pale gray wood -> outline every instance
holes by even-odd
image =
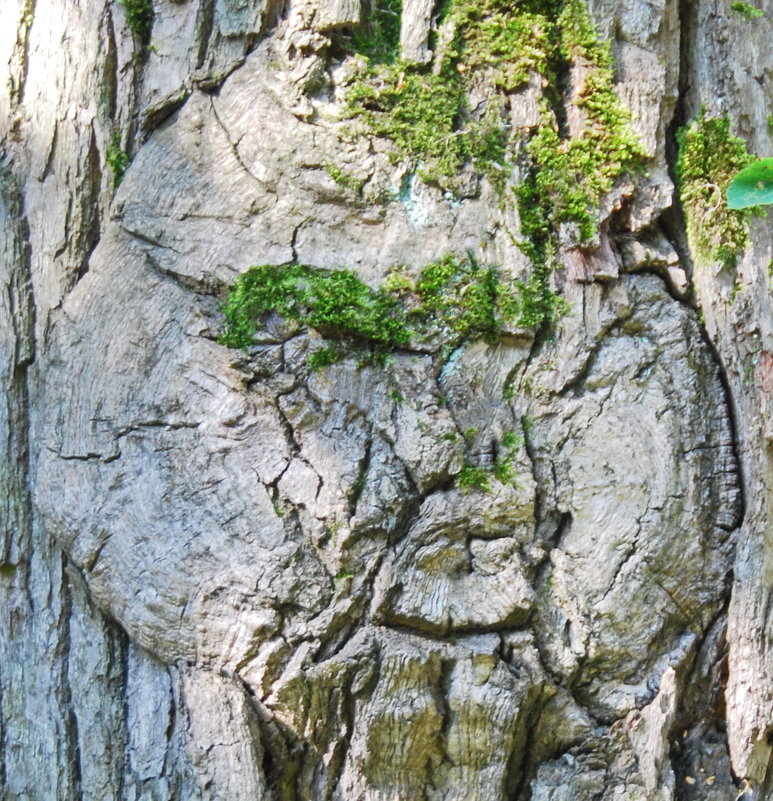
[[[667,147],[673,122],[727,111],[756,153],[771,153],[770,16],[750,24],[720,4],[594,0],[589,7],[600,32],[614,39],[619,91],[653,160],[646,174],[618,185],[602,203],[599,247],[582,251],[564,241],[556,286],[572,307],[554,341],[536,350],[531,332],[514,329],[499,344],[467,343],[443,366],[419,343],[385,367],[360,366],[354,357],[310,375],[305,359],[317,335],[270,321],[251,362],[214,342],[221,325],[218,296],[250,264],[301,262],[325,268],[348,266],[375,286],[396,263],[414,275],[430,259],[469,249],[514,280],[528,276],[529,263],[514,243],[520,222],[487,183],[457,203],[389,161],[385,145],[345,137],[335,114],[343,67],[328,63],[331,36],[362,18],[359,2],[157,1],[150,49],[141,57],[120,5],[104,0],[6,0],[0,26],[0,594],[0,796],[17,799],[439,801],[728,799],[745,777],[761,799],[771,796],[773,664],[766,634],[770,626],[773,326],[768,274],[773,248],[769,219],[753,224],[753,244],[733,277],[715,265],[693,265],[675,228]],[[521,431],[530,422],[514,457],[517,482],[485,494],[453,486],[465,457],[490,467],[505,431]],[[406,1],[400,42],[405,59],[426,63],[433,8]],[[533,129],[543,88],[536,80],[509,101],[513,129]],[[105,158],[116,131],[133,160],[117,193]],[[361,202],[332,180],[331,164],[365,182]],[[706,328],[690,303],[694,287]]]

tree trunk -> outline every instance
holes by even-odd
[[[0,28],[0,286],[0,535],[0,738],[0,796],[4,799],[202,799],[286,801],[729,799],[741,788],[773,800],[773,653],[769,645],[773,551],[769,526],[773,469],[773,235],[768,212],[751,219],[725,211],[723,193],[736,150],[771,155],[771,7],[706,0],[639,5],[607,0],[576,1],[527,5],[404,0],[401,17],[386,0],[153,0],[4,0]],[[272,291],[273,305],[253,306],[245,349],[223,315],[229,288],[243,274]]]

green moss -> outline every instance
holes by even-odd
[[[582,0],[516,6],[504,0],[485,0],[475,3],[464,0],[450,0],[444,14],[457,33],[434,68],[395,62],[386,67],[374,65],[373,59],[365,59],[347,91],[347,114],[363,120],[369,132],[393,142],[395,158],[407,158],[425,181],[455,191],[460,170],[468,162],[503,188],[509,171],[507,121],[501,96],[521,88],[534,74],[551,84],[557,98],[557,71],[581,63],[586,81],[574,103],[583,125],[571,135],[560,134],[556,115],[546,103],[537,133],[529,142],[528,153],[545,217],[552,228],[571,221],[579,227],[579,240],[589,242],[595,230],[595,215],[601,195],[609,191],[617,178],[639,167],[647,154],[629,127],[630,117],[615,94],[610,47],[599,39]],[[472,113],[466,100],[472,80],[488,87],[484,111]]]
[[[501,441],[498,456],[492,471],[495,478],[502,483],[513,483],[515,479],[515,460],[517,452],[523,441],[522,437],[515,432],[509,431],[504,434]]]
[[[539,125],[526,144],[525,176],[514,191],[520,217],[521,239],[518,243],[533,265],[533,274],[521,293],[525,307],[531,311],[531,322],[555,323],[568,306],[550,290],[550,275],[555,265],[559,239],[585,245],[591,244],[597,234],[597,216],[601,200],[620,179],[641,169],[647,157],[646,151],[630,126],[630,116],[615,92],[610,47],[598,37],[583,0],[563,0],[553,18],[551,37],[556,43],[554,60],[545,62],[545,78],[554,85],[543,100]],[[575,65],[580,66],[584,82],[572,100],[572,125],[562,121],[567,111],[556,89],[559,73],[567,73]]]
[[[495,267],[481,267],[474,259],[460,260],[450,255],[437,262],[431,263],[424,268],[416,281],[415,290],[421,304],[418,316],[429,325],[438,325],[455,335],[456,340],[481,337],[493,342],[498,337],[501,327],[498,312],[498,300],[504,289],[500,282]]]
[[[105,160],[112,173],[112,186],[114,190],[117,189],[123,179],[126,170],[130,162],[129,155],[121,148],[120,133],[116,130],[106,152],[105,156]]]
[[[525,190],[517,192],[522,213],[526,202],[540,204],[535,211],[542,215],[538,228],[554,233],[562,224],[573,224],[577,230],[575,237],[579,244],[588,244],[596,234],[599,200],[611,189],[618,178],[639,168],[646,155],[628,125],[629,120],[612,88],[611,82],[606,87],[603,76],[588,79],[588,84],[599,82],[599,91],[589,96],[582,108],[586,113],[585,129],[576,136],[565,138],[560,137],[553,113],[544,107],[540,129],[528,142],[527,151],[531,159],[532,180],[524,183]]]
[[[347,112],[351,118],[359,118],[364,122],[370,134],[386,138],[392,142],[394,159],[408,159],[424,181],[449,189],[455,187],[458,174],[472,153],[469,135],[456,135],[458,125],[462,120],[466,107],[465,95],[458,73],[450,68],[438,76],[430,72],[408,69],[397,63],[377,71],[368,70],[361,79],[354,82],[347,93]]]
[[[363,180],[355,177],[332,164],[324,164],[324,168],[333,179],[337,185],[352,192],[356,195],[360,195],[364,182]]]
[[[524,414],[521,418],[521,425],[524,435],[525,440],[528,442],[533,433],[534,427],[534,419],[532,416]]]
[[[469,155],[469,160],[479,175],[485,175],[501,195],[505,189],[513,168],[508,156],[508,136],[506,118],[504,107],[500,99],[496,97],[489,100],[485,111],[479,119],[468,121],[465,137]]]
[[[319,541],[319,546],[324,547],[330,544],[334,547],[336,546],[338,538],[338,534],[341,527],[341,521],[334,521],[326,525],[322,536]]]
[[[386,282],[391,289],[371,289],[349,270],[327,271],[296,264],[285,266],[264,265],[253,267],[237,279],[223,308],[227,328],[219,341],[229,347],[246,348],[251,346],[258,322],[272,312],[316,330],[328,338],[344,339],[370,346],[383,358],[389,350],[408,347],[413,338],[424,341],[439,340],[446,349],[466,340],[483,338],[492,343],[498,339],[505,325],[524,327],[537,326],[544,322],[533,305],[532,292],[527,283],[505,284],[495,268],[478,264],[474,259],[447,256],[439,261],[428,264],[414,282],[405,274],[395,270]],[[311,369],[319,369],[341,359],[340,348],[329,346],[310,355],[308,362]]]
[[[492,474],[500,483],[507,484],[513,483],[515,476],[515,469],[512,461],[508,460],[505,460],[496,462],[492,470]]]
[[[0,562],[0,577],[5,578],[9,578],[15,575],[17,568],[15,564],[5,561]]]
[[[474,466],[465,462],[457,477],[457,483],[460,488],[465,489],[477,489],[484,492],[489,492],[491,488],[490,480],[492,475],[487,469]]]
[[[552,323],[564,308],[563,302],[541,286],[537,287],[538,280],[533,275],[527,282],[517,281],[510,284],[502,281],[495,267],[479,265],[472,257],[462,260],[452,256],[447,256],[440,261],[431,263],[424,268],[416,281],[415,290],[421,304],[418,316],[431,328],[440,327],[453,342],[480,337],[492,343],[500,337],[504,326],[513,325],[524,328],[537,328],[547,322]]]
[[[569,304],[551,290],[549,280],[550,266],[547,261],[533,261],[534,272],[528,281],[518,283],[519,301],[522,309],[519,321],[522,326],[538,328],[554,326],[561,317],[569,311]]]
[[[518,448],[523,440],[516,432],[510,431],[504,434],[502,440],[502,446],[509,449],[514,448]]]
[[[463,489],[476,489],[486,492],[490,492],[492,478],[503,484],[512,484],[515,479],[515,460],[518,449],[522,443],[522,438],[514,432],[506,432],[503,436],[495,462],[491,468],[477,467],[466,461],[457,477],[457,485]],[[464,432],[465,439],[470,440],[469,432]]]
[[[736,280],[729,294],[728,299],[728,305],[732,306],[734,303],[738,294],[742,290],[742,286],[739,280]]]
[[[343,36],[344,43],[349,45],[353,51],[365,55],[375,64],[390,64],[397,60],[399,53],[400,23],[402,6],[401,0],[371,0],[364,4],[364,19],[362,25]]]
[[[679,153],[676,168],[680,198],[685,217],[689,245],[696,263],[718,262],[730,269],[734,268],[738,257],[748,245],[748,224],[752,214],[751,210],[731,210],[726,207],[725,194],[736,173],[754,161],[742,139],[730,133],[730,119],[725,115],[709,119],[703,109],[693,122],[678,132]]]
[[[472,115],[467,102],[468,77],[485,67],[489,85],[506,92],[514,90],[527,81],[531,70],[542,71],[550,50],[549,26],[542,15],[513,9],[510,4],[491,0],[477,4],[458,1],[445,3],[438,15],[455,27],[458,33],[439,64],[434,67],[403,63],[396,56],[399,37],[389,39],[391,58],[376,57],[372,44],[354,36],[348,41],[354,51],[366,56],[347,93],[347,114],[364,120],[370,133],[390,140],[395,145],[395,158],[408,158],[424,180],[450,190],[456,190],[458,174],[467,161],[502,186],[508,169],[505,156],[507,136],[504,106],[493,93],[481,114]]]
[[[620,179],[641,169],[648,154],[630,127],[630,116],[615,92],[610,45],[599,38],[583,0],[522,0],[517,5],[505,0],[444,0],[436,15],[445,27],[434,39],[435,60],[432,65],[409,64],[399,61],[399,7],[392,5],[389,12],[397,27],[386,29],[382,23],[385,6],[372,8],[359,36],[350,36],[348,46],[363,57],[352,71],[346,93],[346,116],[363,124],[366,133],[390,141],[394,160],[405,160],[424,182],[458,194],[462,189],[461,171],[470,166],[504,193],[517,153],[522,180],[514,192],[522,223],[520,245],[533,264],[533,277],[518,286],[512,300],[519,307],[508,314],[527,327],[553,324],[567,307],[550,289],[550,276],[555,264],[559,241],[589,246],[596,236],[599,203]],[[506,96],[522,88],[535,75],[545,88],[540,123],[521,148],[511,135]],[[583,83],[568,100],[565,86],[570,75],[582,77]],[[467,98],[474,87],[476,96],[487,98],[471,109]],[[507,298],[501,299],[499,311],[506,315]],[[487,327],[478,319],[478,331]],[[487,309],[489,331],[492,315]],[[370,30],[375,40],[364,35]]]
[[[143,42],[147,42],[150,36],[154,15],[152,0],[119,0],[119,4],[123,7],[127,23],[134,34]]]
[[[609,68],[613,65],[609,43],[600,38],[591,20],[586,6],[583,0],[562,0],[557,16],[557,25],[559,29],[560,50],[565,58],[573,62],[581,59],[587,66],[595,68]]]
[[[350,491],[350,499],[352,503],[356,503],[359,499],[367,484],[367,472],[364,470],[360,470]]]
[[[330,345],[315,351],[308,356],[307,363],[310,369],[314,372],[341,361],[344,356],[344,352],[337,345]]]
[[[573,101],[575,121],[571,131],[562,132],[555,111],[544,101],[539,128],[528,142],[527,151],[530,158],[530,175],[519,187],[516,193],[522,218],[523,235],[543,252],[530,254],[534,263],[543,263],[547,255],[545,246],[563,225],[570,224],[576,228],[575,237],[579,244],[588,244],[596,234],[598,209],[601,198],[610,191],[618,179],[642,168],[647,153],[630,126],[630,115],[616,95],[609,45],[599,39],[582,0],[566,0],[556,22],[559,50],[567,65],[582,64],[584,82]]]
[[[282,267],[270,265],[254,267],[238,278],[224,307],[227,329],[220,341],[231,347],[245,348],[251,344],[257,320],[271,312],[276,312],[285,317],[334,336],[342,336],[388,348],[403,347],[410,341],[410,330],[400,317],[401,312],[396,299],[381,291],[374,291],[348,270],[325,271],[295,264]]]
[[[530,280],[521,284],[513,298],[520,308],[508,315],[529,326],[554,323],[567,307],[549,288],[559,235],[586,246],[596,236],[598,207],[602,198],[620,178],[641,168],[647,154],[630,127],[630,116],[615,92],[610,47],[598,37],[582,0],[522,3],[515,7],[504,0],[449,0],[444,7],[444,19],[457,32],[434,69],[395,61],[385,66],[366,57],[347,90],[347,114],[362,121],[370,134],[391,141],[395,159],[406,159],[425,182],[453,192],[459,190],[460,172],[468,163],[503,191],[512,165],[503,96],[520,88],[535,74],[550,85],[543,104],[539,126],[526,143],[522,182],[514,192],[521,217],[521,245],[535,268]],[[558,74],[567,74],[573,65],[580,65],[584,81],[573,100],[571,131],[563,120],[566,113]],[[488,99],[482,112],[471,113],[467,99],[472,81],[483,82]]]
[[[731,3],[730,9],[747,21],[753,21],[764,16],[764,11],[751,4],[742,0],[737,0]]]
[[[389,292],[398,295],[404,295],[413,291],[413,281],[410,275],[405,268],[401,266],[390,268],[384,283],[384,289]]]
[[[465,2],[458,0],[449,9],[448,17],[459,30],[456,54],[465,70],[489,71],[489,79],[497,89],[507,92],[516,90],[526,83],[533,73],[543,75],[547,73],[550,54],[552,47],[552,24],[546,15],[503,0],[483,0],[479,2]]]
[[[376,57],[371,45],[365,46],[354,35],[348,42],[352,49],[365,57],[353,73],[346,95],[346,116],[363,122],[368,133],[389,140],[394,146],[394,160],[406,159],[425,182],[456,193],[460,189],[459,174],[465,164],[471,163],[481,175],[486,175],[502,189],[509,168],[505,156],[507,141],[505,107],[494,95],[480,113],[472,114],[468,106],[465,56],[468,47],[464,35],[459,36],[436,67],[404,63],[397,58],[398,31],[393,58]],[[493,33],[496,25],[486,23],[479,39],[487,42],[491,60],[511,42],[507,35],[497,38]],[[471,7],[448,3],[442,13],[459,25],[466,15],[481,19],[480,9],[473,14]]]

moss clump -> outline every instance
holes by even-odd
[[[333,578],[334,585],[335,587],[336,583],[354,578],[354,574],[352,572],[345,569],[341,569]]]
[[[438,49],[434,66],[406,64],[394,58],[387,66],[373,59],[368,48],[358,50],[365,58],[352,76],[346,97],[348,117],[363,119],[370,134],[388,139],[395,145],[395,158],[407,158],[425,181],[455,192],[460,170],[471,162],[478,173],[488,175],[502,189],[508,173],[508,132],[503,97],[524,85],[535,74],[551,85],[556,106],[561,106],[558,75],[574,65],[581,65],[585,81],[573,103],[582,128],[569,133],[559,130],[564,112],[545,103],[539,128],[526,147],[544,218],[553,229],[569,221],[579,226],[579,240],[587,243],[593,236],[598,202],[620,176],[639,167],[647,154],[630,128],[630,116],[615,94],[610,47],[599,39],[582,0],[512,4],[503,0],[449,0],[443,11],[446,29],[453,32],[451,41]],[[473,113],[466,99],[473,82],[484,85],[487,102]]]
[[[473,43],[462,33],[457,35],[434,66],[404,63],[398,57],[399,29],[397,39],[388,41],[395,46],[391,58],[375,57],[372,45],[362,46],[362,39],[353,34],[342,42],[364,57],[350,76],[350,84],[346,93],[346,113],[349,118],[362,120],[369,134],[389,139],[394,146],[394,160],[406,159],[425,182],[456,193],[460,188],[459,173],[470,162],[479,174],[488,176],[502,189],[508,168],[505,156],[507,135],[504,105],[493,94],[485,107],[473,113],[468,106],[467,96],[469,68],[464,59]],[[475,43],[482,46],[486,41],[487,63],[500,56],[513,41],[509,28],[502,37],[494,34],[495,24],[487,22]],[[462,24],[468,19],[482,20],[486,10],[451,2],[443,12],[456,27],[472,32]],[[526,38],[524,29],[517,38],[522,45]],[[371,25],[372,11],[363,29],[368,30]],[[473,58],[472,67],[479,63]]]
[[[5,578],[9,578],[15,575],[17,570],[17,566],[10,562],[4,561],[0,563],[0,577]]]
[[[363,79],[355,82],[347,94],[348,113],[353,118],[362,118],[371,134],[389,139],[395,147],[394,158],[407,158],[417,166],[420,176],[426,181],[449,187],[452,178],[458,174],[471,152],[467,138],[453,135],[462,113],[465,98],[457,72],[447,70],[441,75],[420,71],[406,71],[398,64],[379,70],[379,80],[370,80],[372,72],[368,71]]]
[[[685,217],[689,245],[694,259],[699,263],[718,262],[730,269],[734,268],[738,257],[749,243],[748,226],[753,210],[728,210],[725,200],[726,191],[736,174],[755,160],[742,139],[730,133],[730,121],[727,115],[709,118],[702,109],[697,118],[677,133],[679,152],[676,166],[679,194]]]
[[[348,270],[322,270],[296,264],[285,266],[264,265],[253,267],[237,279],[223,307],[227,327],[219,342],[230,347],[245,348],[251,346],[259,320],[273,312],[319,331],[328,338],[346,339],[370,346],[381,352],[408,347],[412,339],[438,342],[440,347],[453,347],[464,340],[480,338],[495,342],[505,325],[538,326],[543,322],[542,307],[535,308],[530,283],[504,284],[495,267],[479,265],[474,259],[447,256],[439,261],[428,264],[414,282],[405,272],[396,271],[388,278],[384,288],[373,290]],[[318,369],[339,360],[342,354],[339,348],[330,345],[309,356],[309,366]]]
[[[381,291],[374,291],[348,270],[325,271],[298,264],[283,267],[270,265],[254,267],[238,278],[223,309],[228,329],[219,341],[231,347],[244,348],[252,344],[257,320],[271,312],[332,335],[343,336],[389,348],[405,347],[410,340],[411,332],[401,318],[401,310],[396,299]]]
[[[465,463],[457,476],[457,483],[460,488],[465,489],[477,489],[484,492],[489,492],[491,489],[490,478],[491,480],[491,472],[485,468],[474,466],[468,463]]]
[[[457,477],[457,485],[463,489],[477,489],[484,492],[491,492],[491,482],[492,478],[503,484],[513,483],[515,479],[515,460],[518,449],[523,441],[522,437],[511,431],[504,434],[501,441],[496,461],[490,468],[475,466],[466,461]],[[465,438],[469,439],[466,431]]]
[[[334,345],[328,345],[310,354],[307,359],[307,363],[311,371],[314,372],[341,361],[345,355],[342,349]]]
[[[736,2],[732,2],[730,7],[732,11],[739,15],[747,21],[753,21],[762,17],[764,17],[764,11],[749,3],[742,0],[736,0]]]
[[[371,0],[365,4],[363,25],[351,32],[348,43],[354,51],[365,55],[375,64],[390,64],[397,60],[399,55],[400,23],[402,7],[401,0]]]
[[[409,290],[415,300],[410,315],[418,335],[426,338],[438,336],[451,347],[464,340],[479,339],[494,342],[499,339],[505,326],[513,325],[524,328],[538,327],[547,322],[553,323],[563,307],[560,300],[554,296],[551,308],[535,301],[533,281],[505,283],[494,266],[480,265],[471,255],[464,259],[449,255],[425,266]]]
[[[120,133],[116,130],[106,152],[105,159],[107,166],[111,169],[112,175],[112,184],[113,190],[117,189],[123,179],[125,172],[129,165],[130,161],[128,154],[121,148]]]
[[[439,261],[428,264],[422,271],[413,288],[421,304],[416,316],[428,327],[440,326],[454,339],[467,339],[481,337],[491,341],[499,337],[501,328],[500,315],[501,301],[508,292],[502,285],[495,268],[480,266],[474,259],[460,260],[450,255]]]
[[[517,452],[523,441],[522,437],[514,432],[510,431],[503,435],[497,459],[492,470],[494,477],[502,483],[513,483],[515,479],[515,460]]]
[[[127,23],[132,31],[141,41],[145,42],[149,41],[154,15],[152,0],[119,0],[119,4],[123,7]]]
[[[368,133],[391,141],[395,160],[404,158],[425,182],[457,194],[462,190],[461,170],[471,166],[478,175],[486,175],[503,194],[515,160],[520,160],[522,180],[514,191],[521,218],[521,245],[533,264],[533,277],[518,289],[521,320],[524,326],[556,321],[566,306],[550,289],[550,275],[555,264],[559,241],[590,245],[596,235],[599,203],[621,177],[641,169],[648,154],[630,127],[630,116],[615,92],[610,46],[598,37],[583,0],[524,0],[516,5],[504,0],[445,0],[437,16],[443,22],[435,41],[435,60],[431,66],[402,63],[396,56],[399,37],[389,39],[393,57],[376,59],[372,45],[358,47],[354,36],[347,43],[361,54],[346,91],[346,115],[363,123]],[[539,127],[519,144],[510,135],[506,96],[520,89],[535,75],[545,88]],[[467,99],[472,89],[487,99],[471,110]],[[574,96],[567,97],[565,88],[571,79]]]
[[[610,46],[599,39],[582,0],[567,0],[557,18],[556,27],[560,54],[568,67],[582,66],[583,82],[573,100],[574,130],[561,132],[556,112],[545,101],[538,129],[528,142],[527,150],[530,160],[530,175],[516,190],[525,238],[543,247],[541,254],[530,253],[540,263],[546,255],[544,245],[562,226],[571,225],[576,228],[575,236],[579,244],[588,244],[595,235],[597,226],[596,215],[601,198],[612,189],[616,180],[641,168],[647,155],[641,143],[630,126],[630,114],[621,103],[615,91]]]
[[[393,160],[407,159],[425,182],[454,192],[459,189],[459,174],[466,163],[471,162],[481,174],[489,175],[495,182],[500,182],[505,170],[504,163],[506,137],[497,104],[492,103],[479,120],[472,119],[468,111],[465,88],[458,71],[448,62],[438,75],[428,70],[397,64],[375,69],[362,62],[359,76],[351,85],[346,95],[347,113],[351,119],[361,119],[370,134],[388,139],[394,146]]]
[[[337,185],[359,196],[362,190],[364,181],[349,174],[332,164],[324,164],[324,169],[330,175]]]
[[[466,71],[487,70],[489,79],[497,89],[507,92],[515,91],[528,82],[532,74],[546,75],[549,70],[550,54],[553,46],[552,37],[552,24],[544,12],[529,10],[523,3],[516,6],[506,0],[483,0],[479,2],[467,2],[456,0],[449,9],[448,18],[457,29],[458,35],[455,54]]]

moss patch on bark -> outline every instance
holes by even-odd
[[[471,258],[462,259],[450,255],[426,266],[415,281],[403,271],[395,270],[380,289],[372,289],[349,270],[324,270],[297,264],[283,266],[263,265],[253,267],[237,279],[223,307],[227,327],[219,342],[230,347],[247,348],[253,344],[255,332],[263,319],[272,312],[318,331],[326,338],[365,345],[381,353],[410,347],[412,342],[438,342],[440,348],[450,349],[465,340],[482,339],[493,342],[500,337],[505,326],[531,327],[554,321],[563,308],[558,297],[547,311],[541,298],[528,283],[517,282],[510,284],[502,281],[495,267],[481,265]],[[314,355],[313,368],[318,369],[336,361],[344,354],[340,348],[331,347]]]
[[[696,263],[720,263],[731,270],[749,243],[748,223],[754,213],[753,209],[734,210],[727,208],[725,197],[727,189],[737,173],[755,160],[743,140],[730,132],[730,118],[726,115],[710,118],[702,109],[696,119],[678,132],[679,155],[676,166],[679,194],[685,217],[689,246]]]

